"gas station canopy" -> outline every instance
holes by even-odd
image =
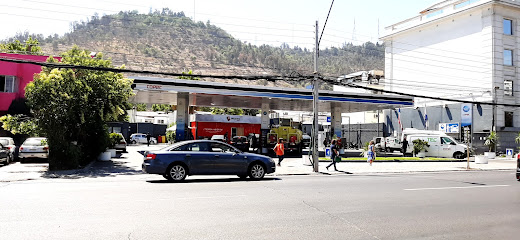
[[[164,104],[177,105],[177,93],[189,93],[189,106],[222,107],[256,109],[262,109],[262,101],[268,101],[270,109],[274,110],[303,111],[307,111],[312,112],[313,95],[311,89],[282,88],[259,86],[261,85],[243,85],[180,79],[170,79],[146,77],[128,77],[134,80],[134,92],[136,95],[130,100],[135,103]],[[368,111],[396,108],[404,106],[413,106],[413,98],[403,96],[326,91],[319,91],[319,112],[330,112],[332,108],[331,103],[340,108],[342,113]]]

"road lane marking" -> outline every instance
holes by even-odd
[[[247,197],[247,195],[235,195],[231,196],[214,196],[196,197],[188,197],[174,198],[174,200],[183,200],[200,199],[207,199],[224,198],[232,198],[243,197]]]
[[[477,186],[459,187],[450,187],[432,188],[424,188],[406,189],[403,190],[407,191],[414,191],[431,190],[441,190],[458,189],[463,189],[480,188],[487,188],[504,187],[508,187],[511,185],[490,185],[488,186]]]

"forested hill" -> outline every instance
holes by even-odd
[[[304,74],[312,73],[313,66],[313,56],[312,49],[303,49],[299,47],[290,47],[286,44],[276,47],[266,45],[258,46],[252,45],[234,38],[224,30],[210,23],[194,22],[182,12],[177,13],[167,9],[147,14],[140,14],[136,11],[118,13],[113,15],[99,16],[93,16],[87,21],[72,24],[72,31],[62,36],[55,35],[47,37],[28,34],[18,34],[15,39],[25,40],[30,35],[41,41],[43,53],[57,55],[71,48],[74,44],[94,52],[102,52],[107,56],[113,59],[115,66],[124,64],[130,69],[180,72],[192,69],[195,74],[270,74],[298,72]],[[339,48],[320,49],[320,72],[325,75],[337,76],[363,70],[384,69],[384,46],[368,42],[359,47],[348,43]]]

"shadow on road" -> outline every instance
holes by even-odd
[[[41,176],[44,178],[54,178],[73,179],[88,178],[109,177],[113,177],[121,175],[139,175],[144,174],[141,170],[137,170],[134,168],[125,165],[125,162],[113,161],[95,161],[91,166],[84,169],[75,170],[67,171],[48,171]]]
[[[159,184],[164,183],[176,184],[195,183],[214,183],[235,182],[249,182],[270,181],[275,181],[282,180],[279,178],[271,178],[267,177],[260,180],[252,180],[248,178],[244,179],[238,178],[239,177],[235,178],[228,178],[202,179],[189,179],[182,181],[178,182],[174,182],[167,180],[149,180],[146,182],[151,183]]]

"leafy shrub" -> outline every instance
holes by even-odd
[[[175,142],[175,136],[176,132],[174,131],[167,131],[166,134],[166,138],[169,143],[171,143]]]

